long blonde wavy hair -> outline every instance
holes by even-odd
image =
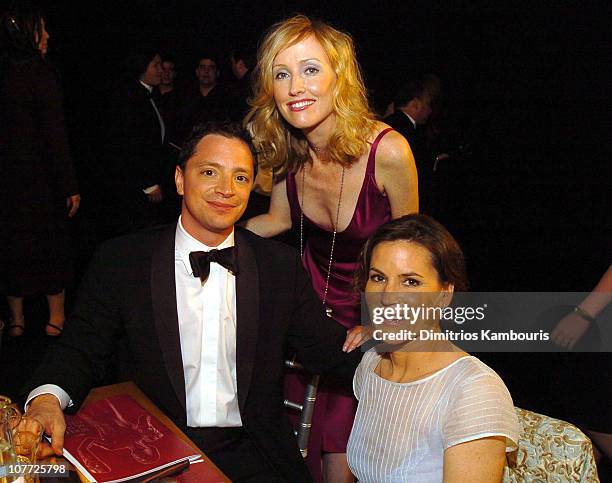
[[[245,119],[245,124],[253,138],[262,166],[274,169],[277,174],[295,171],[310,159],[307,140],[300,130],[293,127],[284,120],[275,103],[273,92],[273,63],[278,53],[312,35],[317,39],[326,53],[335,72],[337,79],[334,91],[332,108],[336,118],[335,130],[327,145],[329,159],[347,166],[355,162],[368,148],[367,140],[375,132],[375,118],[369,107],[362,75],[356,58],[354,44],[351,36],[320,21],[310,19],[303,15],[298,15],[272,25],[258,49],[256,66],[253,75],[253,96],[249,101],[251,108]]]

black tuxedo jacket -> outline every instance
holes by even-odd
[[[176,223],[106,242],[97,251],[81,286],[74,310],[62,337],[49,352],[41,369],[28,384],[28,391],[44,383],[56,384],[66,390],[78,408],[92,386],[102,379],[108,362],[120,337],[126,335],[133,361],[133,379],[152,400],[182,428],[186,423],[186,400],[177,315],[174,266],[174,244]],[[256,445],[280,474],[289,481],[311,481],[299,452],[282,404],[283,359],[288,346],[295,350],[300,361],[313,373],[333,372],[349,382],[361,356],[360,350],[347,355],[340,350],[345,337],[344,329],[327,318],[295,251],[286,245],[259,237],[243,229],[235,228],[235,243],[240,271],[236,278],[237,338],[236,346],[237,393],[243,426]]]
[[[121,183],[121,187],[130,197],[143,196],[142,190],[156,184],[161,184],[163,180],[165,159],[164,148],[161,138],[160,124],[150,99],[149,91],[136,80],[124,87],[115,103],[113,121],[116,129],[113,142],[116,173]]]
[[[398,109],[396,109],[394,113],[384,118],[384,121],[405,137],[409,142],[414,135],[416,130],[410,119],[409,119],[407,115]]]

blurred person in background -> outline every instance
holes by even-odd
[[[194,126],[208,122],[221,122],[229,119],[228,109],[230,104],[227,87],[219,83],[220,73],[216,57],[210,53],[201,53],[196,61],[195,75],[197,80],[195,85],[186,91],[182,104],[180,119],[180,130],[177,144],[180,146],[184,140],[189,136]]]
[[[174,60],[171,57],[165,56],[162,59],[162,65],[161,82],[159,86],[159,90],[162,98],[166,94],[170,92],[174,91],[174,83],[177,75],[176,68]]]
[[[25,323],[23,307],[24,296],[46,294],[49,311],[49,318],[45,328],[47,335],[58,336],[62,333],[65,317],[64,309],[65,289],[73,279],[72,257],[67,226],[68,219],[76,214],[81,202],[65,125],[63,103],[58,72],[45,60],[49,37],[41,11],[21,1],[18,6],[9,9],[2,17],[0,71],[0,172],[0,264],[0,272],[10,311],[8,326],[9,335],[16,338],[24,333]]]
[[[165,170],[165,152],[166,126],[159,108],[154,98],[154,89],[160,85],[162,73],[161,58],[156,49],[142,46],[131,52],[127,59],[127,72],[129,77],[113,106],[115,134],[111,143],[116,172],[113,181],[117,194],[116,198],[118,205],[114,208],[121,223],[120,232],[132,232],[161,222],[161,204],[164,198]]]
[[[250,82],[250,73],[254,63],[254,55],[250,50],[242,49],[234,49],[230,56],[231,69],[235,79],[230,86],[230,103],[229,114],[231,120],[237,122],[242,121],[249,109],[247,101],[252,94]]]
[[[419,179],[420,206],[422,212],[426,212],[429,204],[429,197],[433,172],[433,160],[427,145],[426,135],[424,126],[432,112],[432,93],[426,88],[426,84],[421,80],[412,80],[401,85],[398,90],[394,100],[395,112],[383,120],[405,137],[409,144],[416,163]]]

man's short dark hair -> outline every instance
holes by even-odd
[[[235,63],[242,60],[244,64],[247,69],[252,69],[255,64],[255,53],[252,49],[244,48],[237,48],[232,50],[231,55]]]
[[[197,55],[195,64],[197,68],[198,67],[201,61],[205,59],[206,59],[210,60],[214,62],[217,69],[218,71],[219,69],[219,64],[217,55],[213,52],[202,52],[198,55]]]
[[[411,81],[404,83],[398,88],[394,101],[396,108],[402,107],[409,103],[412,100],[416,98],[422,98],[425,90],[423,82],[419,80],[411,80]]]
[[[153,46],[146,46],[148,47],[143,47],[136,50],[132,50],[127,56],[126,63],[127,74],[130,79],[139,79],[146,71],[151,62],[159,52],[157,48]]]
[[[227,121],[220,122],[210,121],[205,123],[194,126],[192,132],[184,143],[177,160],[177,164],[183,172],[184,171],[186,163],[193,155],[196,149],[197,144],[207,135],[217,135],[232,139],[237,139],[243,141],[248,147],[253,157],[254,175],[257,175],[257,154],[250,135],[240,124]]]
[[[415,243],[429,252],[431,262],[438,275],[439,281],[445,284],[453,284],[456,292],[460,292],[469,290],[469,284],[466,272],[465,257],[458,243],[445,227],[429,216],[422,214],[409,214],[380,226],[376,231],[366,242],[362,249],[359,259],[359,266],[355,275],[355,286],[361,291],[365,290],[374,248],[379,244],[384,242],[405,241]]]

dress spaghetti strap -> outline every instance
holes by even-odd
[[[374,174],[375,168],[375,157],[378,146],[383,137],[389,132],[393,130],[392,128],[386,128],[379,133],[372,144],[368,158],[366,170],[366,174]]]

